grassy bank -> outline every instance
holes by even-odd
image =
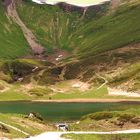
[[[62,136],[65,138],[66,138],[74,140],[94,140],[92,139],[97,140],[139,140],[140,134],[125,134],[119,135],[121,134],[115,135],[90,135],[92,134],[86,135],[87,134],[83,135],[69,134],[65,135]]]

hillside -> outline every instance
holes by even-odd
[[[16,9],[19,16],[23,23],[29,30],[34,37],[30,36],[37,44],[43,46],[46,51],[44,55],[38,59],[30,49],[31,45],[25,32],[21,25],[17,26],[14,20],[8,20],[3,9],[1,11],[4,23],[10,24],[11,28],[15,27],[14,33],[11,35],[20,34],[17,38],[11,41],[17,43],[12,47],[16,47],[16,49],[10,49],[11,52],[5,50],[10,48],[8,43],[1,46],[6,46],[1,56],[3,58],[19,58],[14,60],[4,61],[1,60],[1,71],[0,75],[2,82],[2,91],[7,94],[8,97],[12,90],[15,98],[16,93],[20,90],[22,94],[18,98],[32,99],[37,98],[45,99],[52,98],[56,99],[77,98],[111,98],[113,93],[117,89],[124,91],[130,91],[131,96],[135,96],[135,91],[139,96],[140,88],[139,76],[140,64],[139,60],[140,56],[140,47],[139,43],[140,37],[140,26],[139,24],[140,20],[139,16],[140,6],[140,2],[135,0],[127,1],[121,1],[119,5],[116,5],[108,3],[96,6],[92,6],[87,9],[69,5],[64,3],[60,3],[54,6],[46,5],[39,5],[28,0],[25,0],[16,2]],[[1,94],[1,98],[6,98],[5,94]],[[19,47],[15,46],[19,43],[23,44]],[[11,39],[9,33],[7,38]],[[112,95],[108,96],[108,91]],[[22,52],[16,52],[17,49]],[[6,40],[3,38],[1,42]],[[27,91],[23,89],[27,87]],[[21,27],[22,31],[20,30],[19,26]],[[12,84],[12,89],[11,91],[10,89]],[[2,37],[4,35],[0,33]],[[21,57],[25,59],[19,59]]]
[[[140,25],[139,26],[140,19],[139,17],[140,5],[139,1],[132,0],[130,1],[121,1],[120,6],[116,7],[114,5],[110,8],[108,3],[100,6],[90,7],[84,17],[81,15],[83,14],[82,9],[71,10],[75,8],[65,9],[65,5],[58,5],[51,7],[46,5],[40,6],[27,2],[23,2],[18,9],[19,14],[21,18],[24,22],[36,35],[41,44],[45,46],[50,53],[50,50],[55,53],[54,58],[55,60],[57,57],[57,51],[61,53],[62,49],[69,53],[70,58],[62,62],[65,72],[64,76],[66,80],[75,79],[79,79],[83,81],[91,84],[95,87],[104,83],[105,78],[110,86],[114,86],[126,90],[135,91],[139,91],[139,56]],[[31,13],[29,11],[32,9]],[[98,73],[99,77],[96,73]]]
[[[20,17],[24,22],[36,35],[38,39],[42,44],[48,48],[58,48],[68,50],[73,50],[74,55],[80,57],[84,57],[96,55],[96,54],[121,47],[124,47],[129,44],[139,42],[140,37],[139,34],[139,12],[140,8],[139,7],[139,3],[133,4],[133,2],[123,4],[112,13],[104,15],[106,10],[108,6],[104,5],[96,7],[90,7],[83,19],[82,14],[82,10],[79,12],[75,11],[63,12],[63,10],[57,6],[49,7],[51,6],[41,6],[34,4],[29,3],[25,1],[18,9]],[[98,19],[98,14],[103,16]],[[74,15],[73,12],[77,12]],[[29,11],[32,9],[31,13]],[[133,25],[132,23],[133,20]]]
[[[7,18],[4,7],[2,3],[2,1],[0,1],[0,48],[1,46],[0,53],[0,58],[4,58],[8,59],[17,58],[27,55],[30,53],[30,50],[26,41],[20,28],[11,20]]]
[[[52,49],[60,49],[68,51],[73,52],[80,48],[79,44],[82,44],[81,40],[83,40],[83,35],[84,31],[83,30],[81,34],[82,27],[83,27],[92,20],[95,21],[94,19],[102,15],[106,11],[107,7],[108,4],[92,7],[88,9],[85,15],[84,10],[84,8],[79,8],[61,3],[55,6],[41,5],[42,6],[32,3],[24,1],[17,9],[21,18],[27,26],[28,27],[35,33],[40,43],[45,47],[47,47],[48,52],[52,51]]]

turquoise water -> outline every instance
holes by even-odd
[[[0,102],[0,112],[3,113],[12,113],[27,114],[31,112],[35,112],[39,113],[47,120],[57,120],[55,121],[62,120],[74,120],[78,119],[82,116],[87,114],[99,111],[110,110],[121,110],[128,109],[135,106],[136,107],[140,107],[140,103],[135,104],[135,105],[131,103],[49,103],[31,102]]]

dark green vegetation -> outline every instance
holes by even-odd
[[[1,47],[0,52],[0,58],[4,58],[9,59],[10,57],[10,59],[19,57],[27,55],[30,53],[30,50],[26,41],[21,30],[12,20],[8,19],[6,15],[5,10],[2,4],[2,1],[0,1],[0,49]]]
[[[96,112],[108,110],[116,111],[121,110],[127,110],[128,108],[132,108],[134,107],[138,109],[140,105],[138,104],[134,104],[133,102],[130,104],[126,102],[118,103],[110,103],[106,102],[102,103],[64,103],[53,103],[29,102],[12,102],[8,101],[10,102],[0,102],[0,109],[2,113],[12,113],[16,114],[17,113],[22,114],[26,114],[32,112],[38,112],[44,119],[54,121],[59,121],[78,120],[84,115],[86,115],[93,112]],[[101,116],[102,118],[102,113]],[[10,109],[9,107],[10,105]],[[22,106],[22,110],[21,108]],[[82,126],[81,128],[83,128]]]
[[[89,135],[91,134],[87,135],[86,134],[84,135],[80,135],[70,134],[66,134],[68,135],[63,135],[63,137],[75,140],[88,140],[86,139],[90,140],[94,140],[92,139],[97,140],[139,140],[140,134],[127,134],[119,135],[121,134],[115,135]]]

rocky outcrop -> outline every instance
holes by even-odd
[[[66,12],[75,12],[73,11],[79,12],[83,14],[85,14],[87,12],[97,12],[101,11],[102,6],[107,5],[111,2],[106,2],[102,4],[98,5],[91,6],[85,7],[80,7],[72,5],[62,2],[60,3],[56,4]]]

